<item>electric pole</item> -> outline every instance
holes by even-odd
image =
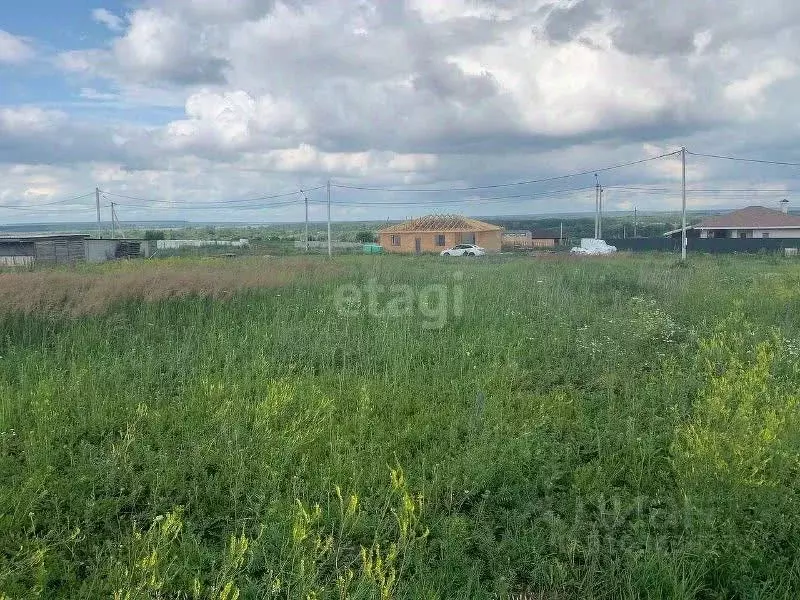
[[[96,187],[95,193],[96,199],[97,226],[97,236],[99,240],[101,233],[101,225],[100,202],[100,189]]]
[[[332,255],[331,224],[331,183],[328,179],[327,186],[327,227],[328,249],[328,254],[330,258]]]
[[[560,224],[560,228],[559,245],[563,245],[563,221],[561,221]]]
[[[599,228],[598,230],[599,222],[599,182],[597,174],[595,174],[596,183],[595,190],[595,213],[594,234],[594,238],[598,240],[599,232]]]
[[[686,220],[686,151],[685,147],[681,147],[682,173],[682,223],[681,246],[681,259],[685,261],[687,253],[687,233],[686,229],[687,225]]]
[[[598,230],[598,239],[602,239],[602,222],[603,200],[603,188],[601,184],[599,187],[599,207]]]
[[[117,232],[117,226],[119,230],[119,234],[122,239],[126,239],[124,228],[122,224],[118,218],[115,207],[117,204],[112,202],[111,206],[112,218],[112,238],[116,239]]]
[[[638,208],[634,207],[634,224],[633,237],[636,238],[637,236],[637,228],[638,224],[637,215],[637,209]]]
[[[306,254],[309,250],[308,220],[308,199],[306,194],[301,188],[301,194],[303,195],[305,207],[305,232],[304,234],[305,250]]]

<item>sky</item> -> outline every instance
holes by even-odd
[[[303,220],[305,192],[312,220],[325,218],[328,180],[333,220],[397,219],[431,213],[493,215],[593,212],[597,170],[607,210],[673,211],[681,208],[681,157],[655,158],[687,147],[688,209],[723,209],[755,204],[773,207],[800,188],[800,167],[738,162],[696,155],[707,154],[800,163],[800,4],[794,0],[727,0],[722,9],[718,0],[285,0],[30,0],[0,5],[0,223],[94,220],[96,187],[101,189],[102,218],[108,221],[111,201],[120,219],[268,222]]]

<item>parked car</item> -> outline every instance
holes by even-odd
[[[474,244],[459,244],[452,248],[445,250],[440,253],[441,256],[482,256],[486,254],[485,249]]]

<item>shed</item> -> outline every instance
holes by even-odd
[[[521,249],[539,247],[552,247],[560,244],[560,233],[556,231],[547,229],[538,229],[534,230],[512,230],[503,232],[502,243],[504,247]]]
[[[35,263],[44,264],[73,264],[79,262],[102,262],[115,259],[148,256],[152,253],[149,242],[143,240],[91,238],[84,234],[48,234],[11,237],[0,237],[0,266],[29,266]]]

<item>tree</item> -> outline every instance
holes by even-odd
[[[158,230],[148,230],[144,232],[144,240],[161,240],[165,239],[165,232]]]
[[[356,241],[362,243],[372,243],[376,241],[376,236],[374,232],[368,231],[359,231],[355,237]]]

